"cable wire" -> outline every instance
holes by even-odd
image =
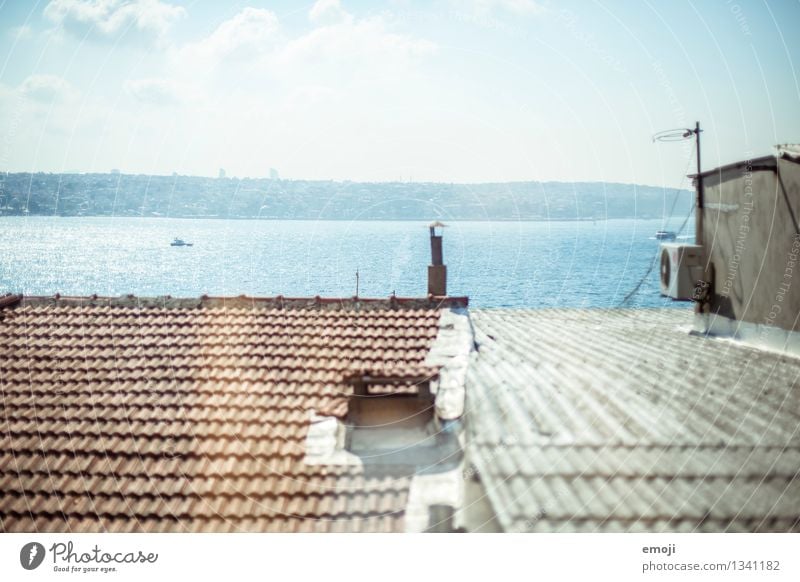
[[[656,252],[647,270],[636,285],[622,300],[617,307],[623,307],[637,294],[641,287],[650,275],[658,260],[660,253],[660,246]],[[664,222],[665,225],[671,218],[678,200],[679,195],[682,190],[683,180],[680,186],[676,189],[673,201],[669,214]],[[677,234],[680,235],[686,226],[695,208],[692,205]],[[685,179],[688,172],[694,150],[694,145],[689,155],[685,171],[683,174]],[[668,130],[668,132],[660,132],[663,133],[673,132],[679,130]],[[653,139],[655,141],[660,134],[656,134]],[[658,140],[661,141],[679,141],[677,140]]]

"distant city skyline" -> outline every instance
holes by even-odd
[[[0,170],[12,172],[119,172],[140,174],[218,176],[221,167],[231,176],[280,177],[287,179],[389,182],[414,178],[415,182],[468,183],[531,181],[599,181],[669,187],[688,186],[683,176],[694,169],[690,144],[653,144],[653,132],[703,123],[703,168],[772,153],[773,144],[800,141],[800,85],[795,67],[800,48],[792,23],[800,22],[800,3],[759,1],[675,2],[663,5],[648,1],[558,2],[525,0],[351,1],[214,3],[210,1],[134,0],[21,2],[0,2]]]

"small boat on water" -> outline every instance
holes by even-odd
[[[170,243],[170,246],[177,247],[181,247],[186,246],[190,247],[193,246],[193,243],[189,243],[181,239],[177,238],[176,237],[172,243]]]
[[[671,241],[676,239],[676,233],[671,231],[660,230],[655,233],[655,238],[658,240],[664,240]]]

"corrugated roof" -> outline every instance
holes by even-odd
[[[92,298],[25,299],[0,311],[0,530],[13,531],[401,531],[410,478],[357,466],[310,466],[303,463],[310,413],[343,416],[352,387],[345,379],[363,372],[402,376],[420,374],[437,330],[443,301],[388,299],[383,301],[249,298],[182,300],[167,298],[144,300],[130,297],[114,299]]]
[[[757,350],[730,342],[690,335],[691,312],[666,310],[473,310],[471,314],[479,350],[473,354],[467,377],[468,458],[475,466],[501,524],[508,531],[800,531],[800,360]]]

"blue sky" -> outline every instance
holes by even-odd
[[[546,0],[337,1],[299,2],[236,2],[144,0],[0,1],[0,170],[60,172],[120,170],[132,173],[215,175],[220,167],[235,176],[265,177],[273,166],[286,178],[381,181],[392,180],[475,182],[530,180],[607,181],[679,186],[692,152],[682,144],[652,144],[651,135],[659,130],[702,123],[704,167],[771,153],[773,144],[800,141],[800,40],[796,32],[800,1],[763,2],[754,0],[554,2]]]

